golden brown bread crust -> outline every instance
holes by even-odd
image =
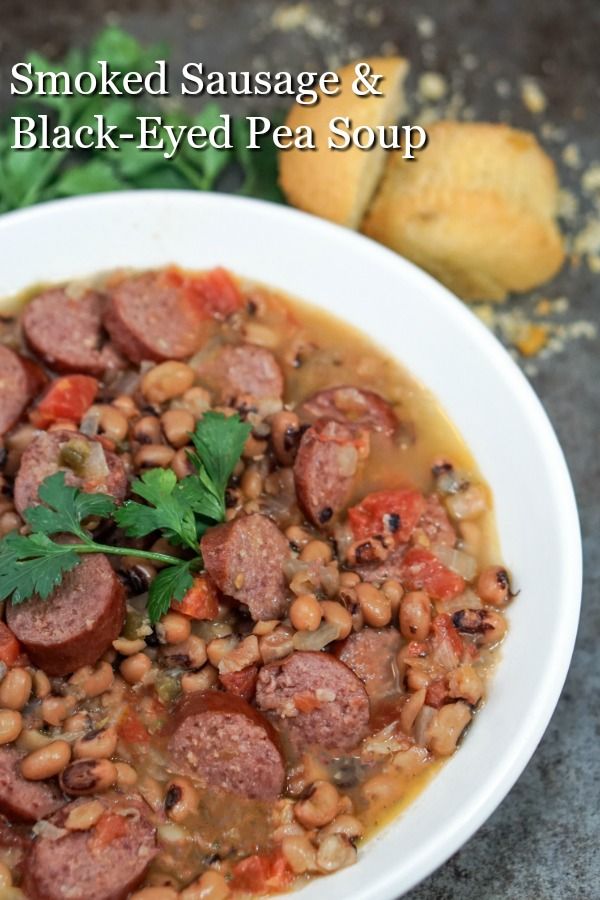
[[[371,126],[394,124],[402,114],[404,106],[402,86],[408,70],[408,62],[400,57],[364,59],[374,73],[384,76],[378,87],[384,92],[384,96],[358,97],[352,90],[352,82],[356,77],[353,63],[339,70],[341,80],[340,93],[334,97],[321,96],[318,104],[308,107],[294,103],[285,123],[293,129],[305,124],[313,129],[317,150],[290,149],[279,153],[279,183],[288,201],[298,208],[351,228],[358,228],[382,174],[386,152],[379,148],[366,151],[353,147],[343,151],[328,149],[329,123],[334,116],[350,117],[355,124]]]
[[[510,291],[526,291],[551,278],[560,268],[564,259],[563,241],[555,222],[558,186],[554,165],[532,135],[506,126],[483,123],[438,122],[427,127],[429,143],[414,162],[403,160],[400,153],[389,154],[385,175],[362,228],[367,235],[385,244],[427,270],[464,299],[503,300]]]

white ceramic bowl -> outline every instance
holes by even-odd
[[[317,880],[301,892],[302,900],[337,896],[353,900],[393,900],[429,874],[464,843],[502,801],[534,752],[558,700],[571,657],[578,619],[581,585],[581,548],[575,500],[565,461],[549,421],[530,386],[503,348],[477,319],[442,286],[408,262],[364,237],[284,207],[226,196],[185,192],[138,192],[88,197],[39,206],[0,218],[0,296],[10,295],[39,281],[56,281],[121,266],[154,267],[173,262],[199,268],[222,264],[239,273],[267,283],[320,306],[362,328],[432,390],[464,436],[494,494],[503,557],[523,592],[510,610],[510,629],[488,700],[458,752],[406,812],[363,849],[357,865],[328,879]]]

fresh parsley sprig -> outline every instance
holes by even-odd
[[[0,600],[10,599],[13,604],[21,603],[34,595],[46,600],[61,581],[63,576],[77,565],[82,554],[91,553],[140,557],[160,563],[163,567],[150,584],[148,602],[149,619],[155,623],[169,608],[172,600],[180,601],[193,584],[193,574],[203,567],[198,540],[207,528],[225,519],[225,489],[250,431],[250,426],[235,416],[209,412],[204,415],[191,436],[194,449],[188,454],[196,473],[178,482],[173,472],[167,469],[150,469],[132,483],[131,491],[145,502],[130,500],[118,508],[113,498],[102,494],[89,494],[66,484],[64,472],[59,472],[45,479],[39,490],[40,505],[25,510],[24,517],[31,530],[27,536],[12,532],[0,541]],[[98,543],[85,527],[90,518],[112,519],[128,537],[139,538],[158,532],[174,545],[179,546],[191,556],[183,558],[161,553]],[[63,536],[61,541],[52,540],[55,535]]]

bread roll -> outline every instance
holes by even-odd
[[[279,183],[288,201],[296,207],[351,228],[358,228],[383,172],[385,151],[378,147],[368,151],[353,147],[343,151],[328,149],[329,123],[334,116],[350,117],[355,125],[377,126],[395,124],[404,110],[403,84],[409,65],[402,57],[387,58],[369,58],[362,60],[370,65],[373,73],[384,76],[377,86],[384,96],[359,97],[352,90],[352,83],[356,77],[353,63],[339,70],[341,79],[340,92],[336,97],[321,96],[318,104],[310,107],[294,104],[285,123],[293,129],[306,124],[313,129],[317,150],[288,149],[279,153]]]
[[[531,134],[498,124],[445,122],[432,123],[428,128],[428,144],[413,161],[404,160],[400,152],[388,153],[385,175],[362,227],[364,233],[390,247],[428,271],[461,297],[468,300],[503,300],[509,292],[527,291],[552,277],[560,268],[564,259],[563,241],[555,221],[558,196],[558,185],[554,165]]]

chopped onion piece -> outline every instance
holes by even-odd
[[[96,483],[104,481],[109,474],[109,470],[103,447],[100,443],[95,442],[91,445],[89,454],[83,466],[82,476],[85,481]]]
[[[431,549],[434,554],[441,563],[449,569],[461,576],[467,581],[471,581],[475,577],[477,570],[477,562],[473,557],[463,551],[459,550],[440,544],[434,544]]]
[[[96,436],[98,433],[100,418],[100,410],[96,407],[92,406],[82,418],[80,426],[80,431],[87,436],[92,437]]]
[[[340,638],[342,630],[339,626],[328,623],[322,623],[316,631],[311,632],[305,631],[295,633],[293,637],[293,645],[296,650],[307,650],[318,651],[331,642]]]

